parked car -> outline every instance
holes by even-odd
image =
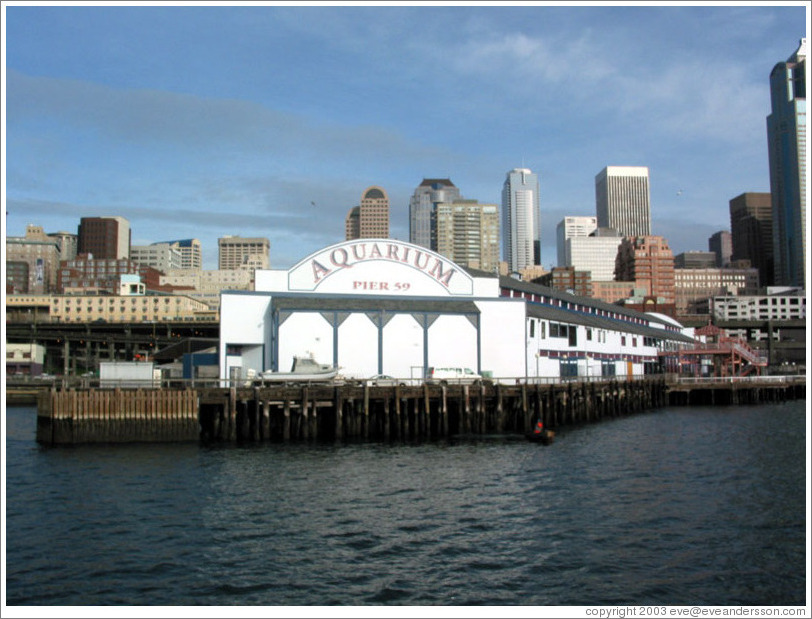
[[[433,383],[445,382],[452,383],[468,383],[477,381],[482,379],[482,376],[469,368],[453,367],[429,367],[426,374],[426,382]]]
[[[394,386],[398,384],[398,380],[393,377],[389,375],[383,374],[377,374],[366,380],[370,385],[377,386]]]

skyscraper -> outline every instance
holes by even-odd
[[[507,173],[502,192],[502,224],[503,256],[510,272],[516,272],[526,267],[540,264],[540,223],[539,208],[540,204],[538,175],[526,168],[516,168]]]
[[[389,199],[385,190],[377,186],[370,186],[363,192],[360,205],[350,209],[345,220],[345,229],[347,241],[359,238],[389,238]]]
[[[434,217],[437,204],[441,202],[448,203],[461,198],[460,191],[450,179],[424,178],[420,185],[416,188],[410,200],[409,209],[410,242],[436,251],[436,242],[434,224]]]
[[[607,166],[595,177],[596,211],[599,227],[616,229],[622,236],[647,236],[651,234],[649,171],[647,167]]]
[[[806,53],[806,38],[802,38],[797,50],[787,61],[776,64],[770,75],[771,113],[767,118],[768,147],[773,216],[774,278],[777,285],[805,286],[806,230],[806,164],[807,128],[805,91],[806,87],[805,67]]]
[[[128,259],[131,240],[131,232],[128,220],[122,217],[81,217],[78,229],[78,254],[90,254],[96,259]]]
[[[758,269],[761,285],[769,286],[774,284],[774,262],[772,222],[773,215],[771,194],[762,192],[746,192],[729,201],[729,205],[732,245],[731,261],[749,260],[752,267]]]

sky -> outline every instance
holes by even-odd
[[[556,266],[555,227],[566,216],[595,215],[595,176],[606,166],[648,166],[650,174],[652,233],[666,237],[674,253],[707,249],[711,234],[730,229],[729,200],[745,192],[769,192],[766,119],[770,112],[769,76],[774,65],[790,58],[809,29],[806,3],[584,4],[273,4],[81,5],[7,2],[3,4],[3,119],[5,234],[23,237],[27,224],[76,233],[81,217],[122,216],[130,222],[133,246],[193,237],[202,241],[205,269],[217,269],[217,239],[226,235],[269,238],[271,268],[289,268],[316,251],[345,239],[344,218],[369,186],[383,186],[390,198],[390,237],[409,241],[408,199],[424,178],[450,178],[465,198],[499,204],[507,172],[524,166],[539,174],[543,267]]]

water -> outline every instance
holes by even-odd
[[[6,592],[8,605],[591,605],[603,604],[804,605],[806,584],[806,414],[804,401],[771,406],[674,408],[563,430],[551,447],[505,437],[418,444],[276,445],[207,448],[196,444],[40,448],[35,442],[35,410],[11,407],[7,412]]]

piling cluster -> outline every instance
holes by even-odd
[[[433,440],[462,435],[527,434],[539,419],[550,429],[593,422],[667,406],[779,402],[805,397],[805,383],[787,384],[756,383],[743,386],[731,383],[684,385],[667,381],[661,376],[633,380],[577,381],[553,384],[525,382],[509,385],[482,380],[467,384],[435,384],[376,386],[368,383],[267,385],[186,389],[53,389],[39,393],[37,441],[49,445],[106,442],[198,441],[232,443],[272,441],[343,440]]]

